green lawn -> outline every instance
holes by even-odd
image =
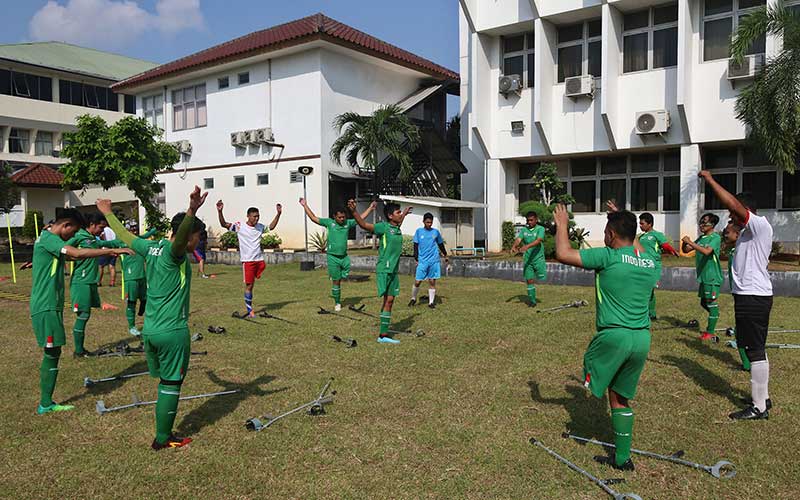
[[[426,330],[425,338],[402,337],[400,346],[377,345],[375,320],[357,321],[315,314],[317,305],[330,306],[329,283],[323,270],[301,273],[297,265],[271,266],[256,286],[255,303],[298,325],[265,319],[262,327],[229,317],[242,304],[241,271],[236,267],[210,266],[217,279],[193,281],[191,330],[206,335],[194,348],[211,353],[192,362],[183,395],[235,388],[244,390],[238,395],[180,403],[177,428],[196,440],[187,448],[156,453],[149,449],[154,427],[152,406],[99,416],[93,411],[98,398],[109,406],[128,403],[133,392],[143,399],[155,399],[156,381],[143,377],[86,390],[81,383],[85,376],[97,377],[145,369],[142,357],[73,360],[70,339],[63,355],[55,400],[76,404],[74,412],[38,417],[34,415],[38,397],[38,366],[41,355],[31,331],[26,304],[0,299],[0,387],[2,402],[0,497],[11,498],[415,498],[606,499],[604,492],[527,442],[532,435],[600,477],[626,477],[628,482],[615,488],[651,499],[797,498],[800,395],[797,390],[800,350],[770,350],[774,407],[769,422],[733,423],[726,416],[749,391],[749,376],[738,370],[735,350],[697,341],[694,332],[677,328],[654,331],[652,351],[634,405],[636,416],[634,447],[669,453],[683,448],[687,458],[711,465],[724,458],[737,464],[738,476],[723,482],[699,471],[638,457],[636,473],[610,472],[591,460],[603,450],[562,440],[562,430],[612,441],[606,401],[588,397],[579,380],[583,352],[593,333],[593,296],[591,288],[540,286],[541,308],[585,298],[592,306],[551,315],[538,314],[521,303],[525,290],[521,283],[472,279],[444,279],[440,285],[441,305],[435,310],[405,307],[412,278],[402,276],[402,297],[393,317],[396,327]],[[294,415],[259,433],[244,430],[246,418],[287,410],[314,397],[328,377],[335,377],[336,400],[325,416]],[[87,329],[87,347],[128,338],[122,309],[114,312],[95,311]],[[659,311],[664,320],[703,319],[694,293],[658,292]],[[369,282],[342,286],[346,304],[365,303],[369,312],[378,313],[373,276]],[[772,325],[799,328],[798,299],[775,298]],[[30,271],[19,272],[19,283],[0,282],[0,292],[30,292]],[[721,298],[721,327],[732,324],[732,299]],[[360,346],[352,350],[330,340],[332,334],[356,338]],[[122,306],[118,288],[101,288],[103,300]],[[230,332],[222,337],[204,332],[209,324],[225,326]],[[800,336],[785,335],[770,340],[800,343]],[[73,313],[65,310],[66,327],[71,328]],[[10,275],[9,265],[0,265],[0,276]]]

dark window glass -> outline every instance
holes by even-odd
[[[739,0],[739,8],[742,9],[754,7],[762,6],[766,5],[766,0]]]
[[[628,182],[624,179],[613,179],[611,180],[601,180],[601,205],[610,200],[615,202],[618,207],[624,207],[626,203],[626,183]]]
[[[587,25],[588,37],[590,38],[597,37],[601,36],[602,32],[602,23],[600,19],[588,21]]]
[[[258,174],[257,177],[257,185],[268,185],[269,183],[269,174]]]
[[[538,168],[540,164],[538,163],[523,163],[519,165],[519,180],[527,180],[531,179]]]
[[[226,76],[218,79],[218,87],[219,89],[228,88],[229,86],[229,77]]]
[[[234,187],[241,187],[245,186],[245,180],[244,176],[234,176]]]
[[[787,209],[791,208],[796,209],[800,209],[800,172],[796,172],[795,174],[790,174],[784,171],[783,176],[783,201],[782,208]]]
[[[744,167],[770,166],[771,163],[767,156],[758,148],[746,147],[742,149],[742,163]]]
[[[71,86],[69,81],[61,79],[59,82],[59,102],[65,104],[71,104],[70,94],[70,90]]]
[[[677,66],[678,52],[678,28],[675,27],[654,31],[653,36],[653,68],[659,68]]]
[[[249,72],[244,72],[246,73],[240,73],[238,76],[238,82],[240,85],[249,83]]]
[[[648,69],[648,33],[641,33],[634,35],[629,35],[624,37],[623,46],[623,72],[625,73],[644,70]]]
[[[109,109],[109,101],[114,99],[109,99],[109,94],[108,90],[100,87],[95,87],[96,91],[98,107],[105,110]]]
[[[596,189],[595,185],[595,181],[579,181],[572,183],[572,195],[575,201],[572,205],[572,212],[595,212],[595,193]]]
[[[580,40],[583,38],[583,22],[578,24],[558,27],[558,35],[557,40],[559,44],[566,42]]]
[[[205,190],[209,190],[214,188],[214,178],[205,178],[204,181],[204,188]]]
[[[645,155],[631,155],[631,173],[658,172],[659,166],[659,154],[647,154]]]
[[[12,91],[11,90],[12,86],[11,85],[11,71],[7,70],[0,69],[0,94],[7,95],[11,95]]]
[[[130,114],[136,114],[136,97],[131,95],[124,95],[124,112]]]
[[[776,200],[777,188],[777,177],[775,172],[755,172],[753,173],[744,173],[742,177],[742,191],[751,193],[755,199],[756,209],[772,209],[777,208]]]
[[[732,148],[708,149],[705,151],[704,168],[710,169],[733,168],[737,168],[737,148],[733,147]]]
[[[663,211],[676,211],[680,210],[680,177],[674,176],[676,177],[665,177],[663,180]]]
[[[705,22],[704,38],[703,42],[704,48],[704,61],[728,58],[730,50],[729,49],[732,30],[732,18],[724,18],[717,20],[709,21]]]
[[[97,87],[89,84],[84,84],[83,88],[84,92],[84,105],[90,107],[95,108],[99,108],[98,89]]]
[[[680,171],[680,150],[673,150],[675,151],[670,151],[663,154],[664,172],[675,172]]]
[[[601,158],[601,175],[619,174],[623,174],[627,173],[627,157],[623,156],[617,156],[615,157],[605,157]]]
[[[52,101],[52,79],[47,77],[39,77],[39,99],[46,101]]]
[[[524,35],[518,35],[520,36],[505,37],[503,40],[503,47],[504,53],[521,51],[524,50]]]
[[[602,54],[601,41],[593,42],[588,44],[588,74],[597,77],[602,76]]]
[[[573,177],[580,176],[596,175],[596,160],[593,156],[589,158],[578,158],[570,160],[571,170],[571,174]]]
[[[532,31],[526,35],[527,43],[527,48],[530,49],[534,49],[535,45],[535,35]]]
[[[534,58],[534,54],[530,53],[527,57],[528,61],[527,62],[528,66],[527,75],[527,87],[534,87],[535,81],[535,71]]]
[[[673,22],[676,22],[678,19],[678,7],[677,3],[675,4],[659,7],[653,8],[653,24],[656,25]]]
[[[538,193],[534,185],[530,184],[519,184],[519,202],[522,203],[529,201],[538,199]]]
[[[732,173],[733,174],[719,174],[714,176],[714,179],[726,190],[731,193],[737,193],[737,175]],[[720,210],[725,208],[720,202],[708,185],[706,183],[705,188],[705,210]]]
[[[519,75],[521,78],[523,75],[523,56],[516,56],[512,57],[504,58],[504,62],[503,75]]]
[[[33,97],[32,91],[30,83],[29,79],[26,74],[17,72],[12,72],[13,95],[21,97]]]
[[[649,23],[649,10],[645,10],[637,12],[631,13],[624,16],[624,29],[625,31],[637,29],[644,28],[648,27]]]
[[[635,211],[658,211],[658,178],[633,178],[631,181],[631,209]]]
[[[70,104],[80,106],[84,106],[83,94],[84,96],[83,84],[76,82],[70,82],[70,91],[71,97]]]
[[[567,77],[580,76],[582,73],[582,46],[580,45],[561,48],[558,51],[558,81],[563,82]]]
[[[705,0],[705,15],[710,15],[719,14],[732,11],[732,0]]]

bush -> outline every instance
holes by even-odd
[[[555,227],[553,221],[554,217],[552,208],[537,201],[528,201],[519,205],[519,214],[524,217],[529,211],[533,211],[538,215],[539,223],[546,229],[546,237],[544,243],[545,258],[553,258],[555,254],[555,245],[554,241]],[[569,231],[570,243],[573,248],[580,248],[584,242],[589,233],[582,228],[576,228],[574,220],[574,215],[569,211]],[[505,231],[503,234],[503,243],[505,247]],[[513,244],[514,235],[510,243]]]
[[[261,242],[261,249],[275,249],[279,248],[282,242],[281,238],[276,234],[267,231],[262,235]]]
[[[782,244],[778,241],[774,241],[772,242],[771,251],[769,256],[770,260],[776,257],[782,252],[783,248]]]
[[[239,247],[238,237],[235,232],[229,231],[225,231],[219,239],[219,243],[222,248],[227,249],[232,249],[230,248],[238,249]]]
[[[516,237],[514,223],[510,221],[504,221],[502,224],[502,249],[505,251],[509,251],[511,248]]]
[[[35,211],[26,211],[22,233],[23,236],[29,238],[34,239],[38,237],[36,233],[36,225],[34,219],[34,213],[38,219],[38,227],[40,232],[46,222],[43,221],[43,213],[37,210]]]
[[[309,238],[309,242],[313,248],[320,252],[325,253],[327,248],[328,239],[327,232],[314,232]]]
[[[403,235],[402,252],[402,256],[409,256],[413,257],[414,253],[413,237],[409,235]]]
[[[535,201],[527,201],[519,205],[519,215],[525,217],[528,212],[533,211],[537,214],[540,225],[546,226],[552,223],[553,219],[553,212],[550,207],[547,206],[542,203]]]

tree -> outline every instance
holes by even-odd
[[[455,158],[460,158],[461,150],[461,143],[460,136],[461,132],[460,115],[454,115],[447,123],[446,127],[445,140],[451,152]],[[461,173],[447,174],[447,197],[453,199],[461,199]]]
[[[19,194],[17,189],[11,179],[11,168],[4,162],[0,162],[0,212],[8,213],[17,203]]]
[[[87,185],[96,184],[106,189],[123,184],[138,197],[147,212],[146,221],[148,227],[154,227],[165,232],[168,228],[168,222],[155,203],[156,196],[161,190],[155,174],[169,169],[180,160],[180,155],[174,146],[160,140],[163,132],[142,118],[127,116],[109,127],[99,116],[85,115],[78,117],[76,132],[65,134],[63,153],[71,161],[60,169],[64,175],[63,186],[68,189],[86,189]]]
[[[780,6],[761,9],[741,19],[731,47],[731,53],[734,60],[741,63],[752,43],[767,34],[782,37],[783,47],[779,54],[767,61],[766,65],[756,73],[753,83],[742,90],[737,100],[736,107],[737,118],[743,121],[750,129],[750,139],[765,153],[772,163],[789,173],[794,173],[800,134],[800,18]]]
[[[553,163],[547,163],[545,162],[540,164],[532,177],[534,187],[539,190],[540,200],[543,204],[549,207],[554,203],[570,204],[574,202],[574,198],[564,192],[564,183],[558,178],[557,166]]]

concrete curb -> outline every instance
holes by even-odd
[[[476,260],[468,259],[453,259],[451,263],[452,268],[447,276],[458,277],[496,279],[518,281],[523,281],[523,267],[521,262]],[[594,273],[556,263],[547,263],[547,284],[586,286],[594,286]],[[697,286],[695,270],[691,268],[667,267],[663,269],[660,289],[679,291],[697,291]],[[800,272],[770,272],[775,296],[800,296]],[[278,253],[265,253],[264,259],[267,264],[283,264],[308,260],[314,260],[316,266],[326,266],[326,254],[316,253]],[[208,251],[207,262],[214,264],[240,265],[238,252]],[[354,270],[374,272],[378,256],[350,256],[351,266]],[[414,260],[409,257],[402,257],[398,271],[402,274],[413,274],[415,270]],[[722,292],[729,293],[727,274],[725,271],[725,281],[722,287]]]

